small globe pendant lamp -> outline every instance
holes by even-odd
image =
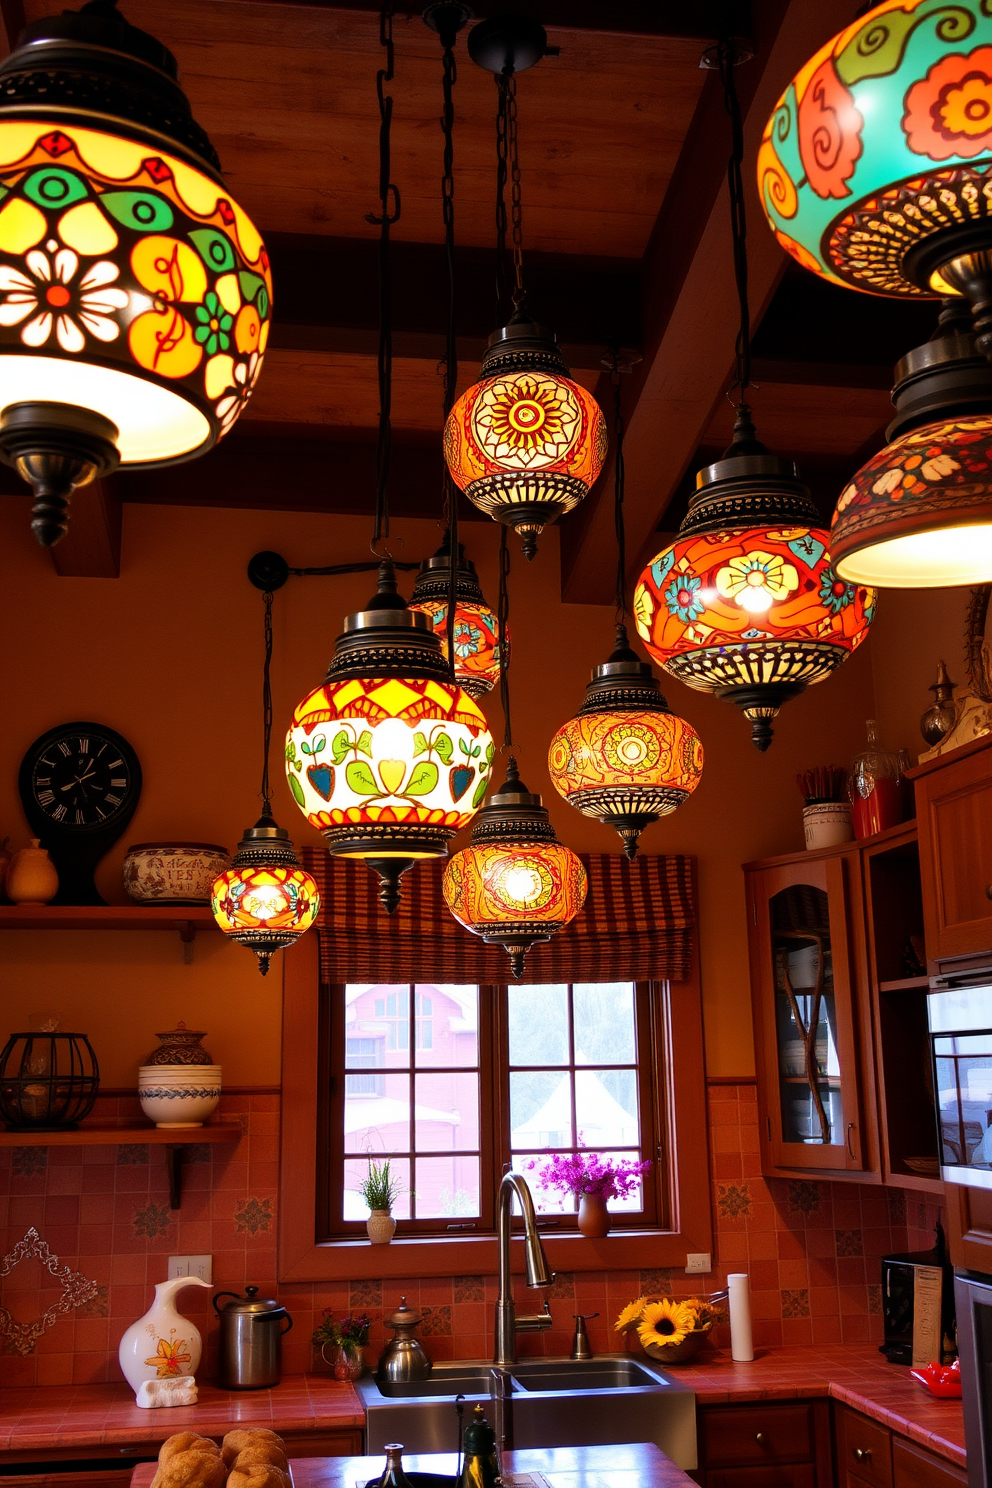
[[[32,527],[40,543],[50,547],[65,535],[71,490],[118,468],[147,469],[184,461],[208,451],[237,421],[258,375],[270,325],[272,285],[268,258],[258,231],[232,197],[210,141],[192,118],[173,55],[153,37],[127,23],[110,0],[93,0],[79,11],[50,15],[29,24],[0,69],[0,458],[15,467],[35,492]]]
[[[973,312],[980,352],[992,353],[992,202],[987,185],[992,156],[992,38],[986,0],[957,0],[951,9],[925,0],[887,0],[854,20],[808,61],[784,92],[764,130],[757,166],[759,191],[766,216],[781,245],[806,268],[838,284],[882,295],[940,297],[952,292],[965,296]]]
[[[927,588],[985,584],[992,580],[992,363],[979,352],[962,302],[948,301],[934,339],[908,353],[897,365],[893,400],[897,415],[886,430],[887,445],[861,468],[841,494],[831,527],[830,546],[837,573],[850,583],[902,588]]]
[[[334,855],[363,859],[380,875],[382,904],[391,913],[399,902],[399,879],[417,860],[446,855],[448,841],[472,819],[485,796],[495,749],[484,715],[466,691],[452,682],[439,640],[424,613],[410,609],[397,591],[392,563],[380,565],[378,591],[363,611],[347,616],[323,683],[299,703],[286,738],[286,769],[293,798]]]
[[[455,403],[445,423],[444,454],[452,479],[478,508],[521,535],[524,556],[532,559],[542,530],[583,501],[600,473],[607,446],[606,424],[595,398],[571,378],[552,331],[536,323],[525,310],[522,270],[522,220],[516,124],[516,75],[544,56],[548,39],[540,24],[517,15],[501,15],[478,23],[469,34],[468,50],[475,63],[496,75],[498,94],[497,141],[497,272],[500,285],[506,253],[506,214],[502,192],[508,175],[511,181],[512,252],[515,275],[512,318],[491,336],[479,378]],[[504,299],[498,294],[497,315],[502,318]]]
[[[490,691],[499,679],[501,646],[496,616],[485,600],[474,564],[465,555],[463,546],[459,544],[455,580],[454,675],[458,682],[471,697],[478,699]],[[409,608],[426,614],[444,649],[449,645],[448,613],[450,608],[451,574],[450,535],[433,556],[423,561],[416,579]]]
[[[253,827],[245,830],[230,868],[216,878],[211,889],[211,909],[221,931],[235,942],[255,951],[261,975],[267,975],[273,953],[291,945],[314,924],[320,905],[317,883],[301,865],[287,831],[273,819],[268,767],[272,725],[271,670],[273,592],[287,580],[288,568],[261,568],[257,558],[249,568],[251,582],[263,589],[265,654],[263,673],[263,766],[261,786],[263,813]],[[275,555],[263,554],[262,560]]]

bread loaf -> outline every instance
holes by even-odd
[[[239,1458],[231,1469],[227,1479],[227,1488],[291,1488],[291,1480],[287,1471],[272,1463],[249,1465],[243,1469],[238,1466]]]
[[[159,1466],[154,1478],[152,1488],[222,1488],[226,1477],[226,1469],[216,1443],[191,1433],[181,1433],[164,1443],[159,1455]]]
[[[238,1428],[227,1433],[224,1437],[221,1450],[224,1461],[229,1468],[234,1466],[239,1455],[244,1450],[267,1446],[276,1448],[281,1455],[278,1459],[263,1459],[275,1462],[284,1469],[287,1463],[284,1441],[274,1432],[265,1428]]]

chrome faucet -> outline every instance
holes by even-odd
[[[499,1285],[495,1316],[494,1365],[501,1369],[516,1363],[516,1333],[523,1331],[544,1331],[551,1327],[552,1319],[545,1297],[542,1313],[516,1316],[510,1261],[511,1215],[514,1194],[518,1199],[523,1217],[527,1286],[533,1288],[550,1288],[555,1276],[548,1267],[539,1233],[531,1194],[527,1182],[518,1174],[509,1171],[502,1178],[497,1195],[497,1226],[499,1261]]]

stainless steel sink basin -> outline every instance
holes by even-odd
[[[651,1363],[617,1355],[576,1362],[566,1358],[521,1360],[511,1371],[509,1412],[515,1448],[653,1442],[683,1469],[696,1467],[695,1394]],[[367,1452],[377,1455],[388,1442],[402,1442],[409,1452],[450,1452],[456,1450],[458,1426],[454,1404],[457,1394],[466,1396],[466,1421],[478,1402],[493,1421],[489,1391],[490,1365],[477,1361],[436,1364],[428,1382],[380,1386],[369,1376],[355,1384],[366,1410]]]

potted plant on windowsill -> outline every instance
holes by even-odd
[[[389,1244],[396,1229],[396,1222],[391,1213],[392,1206],[402,1189],[401,1183],[392,1173],[389,1159],[378,1162],[369,1157],[367,1172],[358,1189],[371,1214],[367,1222],[367,1233],[372,1244]]]
[[[578,1228],[586,1238],[599,1239],[608,1235],[611,1217],[607,1208],[608,1199],[625,1198],[639,1185],[641,1177],[651,1169],[651,1161],[635,1162],[628,1159],[603,1158],[593,1152],[579,1151],[568,1154],[555,1154],[537,1174],[541,1188],[569,1194],[578,1200]],[[527,1166],[537,1168],[537,1159]]]

